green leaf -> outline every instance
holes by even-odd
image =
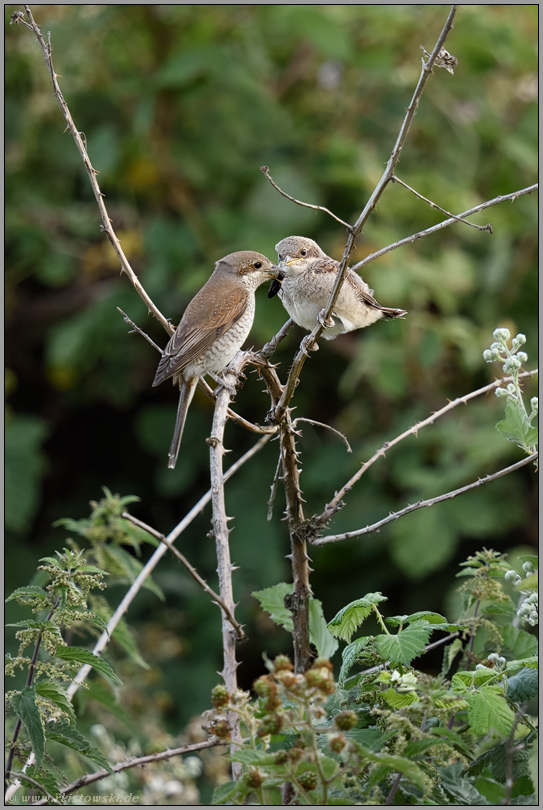
[[[95,668],[100,674],[118,684],[123,684],[109,664],[102,659],[86,649],[78,647],[68,647],[58,646],[54,655],[64,661],[84,664],[88,664]]]
[[[405,758],[386,754],[374,753],[365,749],[360,751],[362,759],[367,759],[376,763],[381,766],[372,773],[369,780],[369,786],[372,787],[376,784],[388,773],[395,771],[399,771],[405,776],[417,787],[424,792],[426,787],[423,774],[419,767],[414,763]]]
[[[441,770],[441,786],[444,791],[455,800],[455,804],[459,804],[465,806],[487,806],[488,802],[476,789],[472,782],[465,778],[461,777],[463,768],[461,763],[457,763]]]
[[[134,662],[144,669],[150,669],[150,665],[145,661],[141,655],[132,631],[124,619],[121,619],[113,632],[113,639],[120,644]]]
[[[479,667],[472,671],[461,671],[456,673],[453,677],[451,683],[452,687],[454,690],[463,692],[465,686],[471,687],[473,685],[481,685],[489,681],[495,681],[499,679],[499,674],[494,670],[487,667]]]
[[[534,698],[538,695],[539,678],[538,671],[532,668],[523,668],[515,675],[508,680],[507,696],[516,703],[525,703]]]
[[[406,745],[403,751],[404,755],[410,758],[413,758],[425,753],[432,748],[439,744],[439,741],[435,738],[422,738],[422,739],[411,741]]]
[[[84,706],[88,699],[95,700],[103,706],[114,716],[126,725],[130,730],[134,730],[134,722],[129,712],[118,703],[114,694],[106,687],[102,681],[94,681],[87,681],[87,688],[84,690],[80,690],[80,701]]]
[[[538,641],[536,637],[521,629],[510,624],[504,628],[502,636],[505,648],[502,653],[506,658],[515,659],[519,659],[531,657],[536,655],[538,650]]]
[[[373,639],[372,637],[369,636],[365,637],[361,637],[345,647],[342,653],[342,665],[339,676],[339,685],[343,684],[347,675],[357,658]]]
[[[444,727],[433,727],[430,732],[433,735],[447,739],[452,744],[461,749],[467,756],[471,756],[471,751],[469,747],[465,742],[461,735],[454,731]]]
[[[339,611],[331,621],[328,626],[331,633],[335,636],[349,642],[354,632],[371,613],[375,605],[388,600],[380,592],[368,594],[364,597],[350,603]]]
[[[232,762],[239,762],[245,764],[258,766],[259,765],[275,765],[275,758],[273,754],[264,751],[245,748],[225,756],[225,759]]]
[[[376,636],[376,642],[379,653],[384,660],[390,661],[408,666],[414,658],[416,658],[422,654],[432,631],[430,626],[424,623],[416,622],[394,635],[380,635]]]
[[[120,546],[109,544],[104,551],[117,562],[130,582],[133,583],[143,568],[143,564]],[[142,586],[149,590],[159,597],[161,601],[165,601],[165,596],[162,590],[150,576],[147,576]]]
[[[333,637],[329,630],[324,616],[321,602],[310,596],[309,603],[309,633],[311,642],[315,645],[319,657],[330,659],[336,651],[339,645],[338,641]]]
[[[533,656],[528,658],[511,661],[507,663],[507,672],[512,674],[516,672],[525,667],[532,669],[538,669],[538,656]]]
[[[529,575],[517,585],[516,588],[517,591],[521,591],[538,590],[538,572]]]
[[[76,719],[73,707],[64,690],[54,682],[50,681],[41,681],[35,685],[35,690],[38,695],[49,700],[65,712],[68,716],[71,723],[75,723]]]
[[[36,760],[37,767],[41,767],[45,749],[45,736],[40,713],[35,701],[36,695],[35,687],[24,687],[21,692],[13,696],[12,701],[12,705],[14,709],[19,716],[29,736]]]
[[[468,718],[473,734],[483,736],[493,731],[504,738],[510,733],[514,719],[514,714],[508,705],[502,688],[497,686],[483,686],[474,693],[466,693],[465,697],[468,703]]]
[[[46,724],[46,735],[47,739],[57,742],[87,757],[106,770],[113,776],[112,769],[107,759],[73,726],[65,722],[57,722]]]
[[[420,611],[413,614],[401,616],[390,617],[385,620],[390,625],[395,626],[402,624],[409,624],[417,621],[424,620],[431,624],[439,625],[443,624],[447,625],[447,619],[440,614],[434,612]]]
[[[380,696],[384,698],[390,706],[396,709],[400,709],[412,704],[418,700],[418,694],[414,691],[401,693],[392,688],[390,688],[382,692]]]
[[[25,602],[25,597],[29,599],[44,598],[49,602],[49,597],[47,592],[41,588],[36,586],[24,586],[16,589],[5,601],[6,603],[14,599],[18,599]]]
[[[496,424],[497,429],[508,441],[516,443],[522,446],[529,445],[533,443],[530,439],[533,435],[533,429],[527,416],[519,404],[515,401],[508,399],[505,408],[505,418]]]
[[[280,583],[269,588],[254,592],[252,595],[260,602],[262,609],[269,613],[273,621],[280,626],[284,627],[288,632],[293,632],[293,625],[292,614],[285,606],[284,601],[285,597],[292,592],[292,585],[285,583]]]
[[[213,792],[211,805],[219,805],[225,803],[237,793],[239,788],[238,782],[228,782],[215,788]]]

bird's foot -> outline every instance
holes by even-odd
[[[322,309],[317,316],[317,320],[320,325],[324,328],[331,328],[335,326],[335,322],[331,316],[329,318],[325,319],[324,315],[326,310]]]
[[[310,355],[310,351],[318,351],[319,347],[317,343],[310,341],[310,335],[304,337],[301,343],[301,347],[305,354],[309,357]]]
[[[232,384],[227,382],[222,375],[223,374],[217,375],[212,372],[208,372],[209,374],[216,383],[226,389],[232,398],[236,396],[239,380]]]

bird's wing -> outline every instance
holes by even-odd
[[[345,284],[350,286],[354,291],[358,299],[369,307],[381,310],[381,306],[371,294],[373,292],[361,278],[358,274],[349,268],[345,276]]]
[[[231,328],[242,316],[246,310],[248,302],[248,293],[244,288],[236,287],[225,293],[221,291],[216,295],[214,290],[203,287],[189,304],[178,327],[165,348],[154,379],[153,386],[157,385],[180,371],[203,354],[213,343],[218,338]]]

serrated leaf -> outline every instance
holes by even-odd
[[[80,647],[68,647],[58,646],[54,655],[64,661],[84,664],[88,664],[95,668],[100,674],[118,684],[122,684],[122,682],[108,663],[88,650]]]
[[[333,637],[329,630],[324,616],[321,602],[314,598],[310,597],[309,602],[309,633],[311,642],[315,645],[319,657],[330,659],[336,651],[339,645],[338,641]]]
[[[28,776],[34,779],[54,797],[60,800],[62,794],[60,793],[61,787],[61,783],[53,773],[43,768],[38,768],[34,766],[29,766],[26,772]],[[44,791],[40,791],[41,795],[45,795]],[[62,800],[58,802],[62,805]]]
[[[274,755],[264,751],[248,749],[241,749],[225,756],[225,759],[232,762],[238,762],[250,765],[275,765],[275,759]]]
[[[78,569],[78,570],[82,572],[91,573],[101,574],[105,576],[109,576],[109,572],[95,566],[91,565],[85,565]]]
[[[368,636],[369,637],[361,637],[345,647],[342,652],[342,664],[339,676],[339,684],[342,685],[348,673],[355,662],[357,657],[368,644],[372,641],[372,637]]]
[[[54,723],[48,723],[45,730],[47,739],[57,742],[87,757],[106,770],[113,776],[112,769],[107,759],[73,726],[65,722],[58,722]]]
[[[150,665],[143,659],[137,646],[136,641],[130,628],[124,619],[121,619],[113,632],[113,638],[127,653],[131,659],[141,667],[146,670],[150,669]]]
[[[502,636],[504,644],[507,649],[505,656],[514,659],[519,659],[531,657],[536,655],[538,650],[538,641],[536,637],[521,629],[510,624],[504,628]]]
[[[483,686],[475,692],[466,694],[466,699],[468,703],[468,718],[473,734],[484,736],[492,730],[500,736],[505,737],[510,733],[514,720],[514,714],[506,702],[502,688],[494,686]]]
[[[505,407],[505,418],[496,424],[496,429],[509,441],[514,442],[522,446],[534,443],[528,440],[528,437],[534,429],[531,427],[530,422],[523,409],[515,402],[509,399]]]
[[[20,718],[29,736],[36,760],[36,766],[41,767],[45,749],[45,736],[40,713],[35,701],[36,697],[35,687],[26,686],[20,692],[12,697],[12,706]]]
[[[396,709],[400,709],[412,704],[418,700],[418,695],[414,691],[399,693],[391,687],[380,694],[380,697],[384,698],[391,707]]]
[[[534,698],[538,695],[539,678],[538,671],[532,668],[523,668],[515,675],[508,680],[507,696],[516,703],[525,703]]]
[[[499,676],[497,672],[490,668],[481,666],[472,671],[461,671],[456,673],[453,677],[451,683],[453,689],[462,692],[466,686],[470,687],[473,685],[481,685],[489,681],[496,681]]]
[[[280,626],[284,627],[288,632],[293,632],[293,625],[292,614],[285,606],[284,601],[285,597],[292,592],[292,585],[285,583],[279,583],[274,586],[259,591],[253,592],[253,596],[260,602],[262,609],[269,613],[273,621]]]
[[[407,743],[403,751],[404,755],[410,758],[418,756],[425,753],[438,744],[438,740],[430,738],[424,738]]]
[[[380,592],[368,594],[364,597],[350,603],[339,611],[331,621],[328,626],[331,633],[335,636],[349,642],[354,632],[370,614],[373,610],[373,606],[388,600]]]
[[[66,713],[70,719],[70,723],[75,723],[76,719],[72,704],[63,689],[55,683],[51,681],[40,681],[35,686],[35,690],[38,695],[49,700],[56,705]]]
[[[48,601],[48,595],[46,591],[37,586],[23,586],[12,592],[10,596],[5,599],[6,603],[14,599],[22,599],[24,602],[24,597],[31,598],[46,598]]]
[[[517,672],[521,669],[525,667],[532,669],[538,669],[538,656],[533,656],[528,658],[511,661],[507,663],[507,672],[512,674]]]
[[[211,805],[218,805],[222,804],[230,799],[238,792],[239,786],[238,782],[228,782],[215,788],[213,792]]]
[[[415,623],[398,632],[396,635],[380,635],[376,636],[376,642],[379,653],[384,660],[390,661],[408,666],[414,658],[416,658],[423,653],[431,632],[431,627],[423,623]]]
[[[459,804],[463,806],[487,806],[489,802],[476,789],[472,782],[461,776],[462,770],[462,763],[456,763],[446,768],[440,768],[441,774],[441,788],[450,796],[457,800],[454,804]]]

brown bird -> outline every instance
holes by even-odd
[[[253,324],[255,309],[255,290],[263,283],[277,275],[279,269],[262,254],[251,251],[242,251],[230,254],[218,261],[210,278],[188,305],[176,330],[163,352],[153,383],[155,387],[172,376],[174,384],[179,384],[180,394],[175,430],[169,452],[168,468],[175,467],[186,417],[198,380],[206,374],[220,372],[229,364],[246,339]]]
[[[373,292],[357,273],[348,268],[329,322],[322,321],[322,312],[328,301],[337,276],[339,263],[325,254],[315,241],[298,235],[282,239],[275,247],[279,258],[279,265],[282,272],[276,280],[272,281],[268,294],[269,298],[278,293],[281,300],[290,317],[300,326],[311,332],[319,321],[326,328],[322,336],[328,340],[334,339],[337,335],[365,327],[382,318],[387,319],[403,317],[407,311],[381,306],[373,297]]]

